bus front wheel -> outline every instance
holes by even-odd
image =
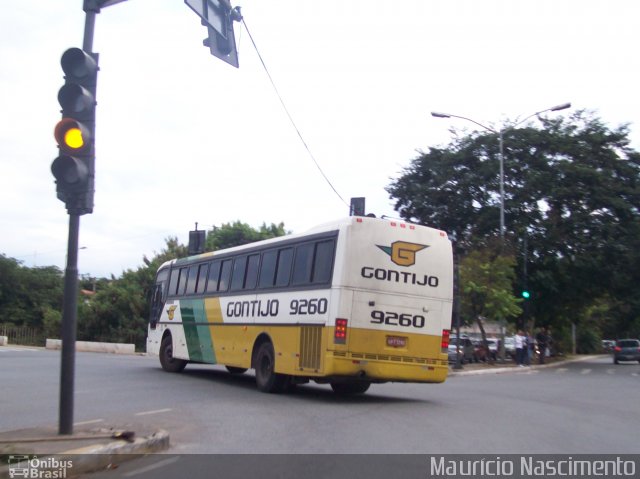
[[[187,361],[179,359],[173,357],[173,353],[172,338],[169,334],[163,338],[161,344],[159,354],[160,358],[160,362],[163,369],[168,372],[179,372],[183,370],[187,365]]]
[[[268,393],[278,393],[282,392],[286,389],[289,379],[287,375],[279,374],[275,372],[275,354],[273,346],[270,342],[264,342],[259,347],[256,353],[255,362],[255,374],[257,387],[260,391]]]

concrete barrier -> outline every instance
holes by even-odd
[[[76,341],[76,351],[83,352],[94,352],[120,354],[135,354],[135,344],[113,343],[107,343],[84,341]],[[62,340],[58,339],[46,339],[46,349],[60,350],[62,346]]]
[[[0,346],[7,346],[8,344],[8,337],[6,336],[0,336]]]

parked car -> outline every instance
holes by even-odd
[[[640,362],[640,341],[636,339],[623,339],[616,341],[613,354],[614,354],[614,364],[619,364],[619,361],[636,361]]]
[[[515,342],[515,337],[505,337],[505,355],[506,357],[510,357],[515,360],[516,351]]]
[[[612,340],[602,340],[601,343],[602,347],[602,351],[605,353],[612,353],[616,344],[616,341]]]
[[[474,346],[471,340],[467,337],[460,337],[460,359],[462,364],[473,361],[474,357]],[[457,351],[458,337],[452,336],[449,341],[448,352],[448,362],[456,362]]]
[[[499,339],[489,338],[487,340],[489,348],[489,352],[492,359],[495,360],[497,359],[499,352]]]
[[[481,361],[485,361],[489,359],[493,360],[497,360],[498,350],[498,340],[493,338],[487,338],[487,342],[488,350],[485,346],[482,339],[473,340],[474,348],[474,360],[477,362]]]

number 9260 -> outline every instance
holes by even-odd
[[[409,313],[405,313],[399,314],[395,312],[388,312],[377,310],[371,311],[371,323],[376,324],[384,324],[392,326],[410,327],[417,328],[422,328],[425,326],[426,320],[424,316],[420,315],[413,315]]]

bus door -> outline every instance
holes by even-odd
[[[150,314],[150,325],[151,329],[155,329],[160,319],[166,299],[167,293],[168,268],[158,273],[152,295]]]

